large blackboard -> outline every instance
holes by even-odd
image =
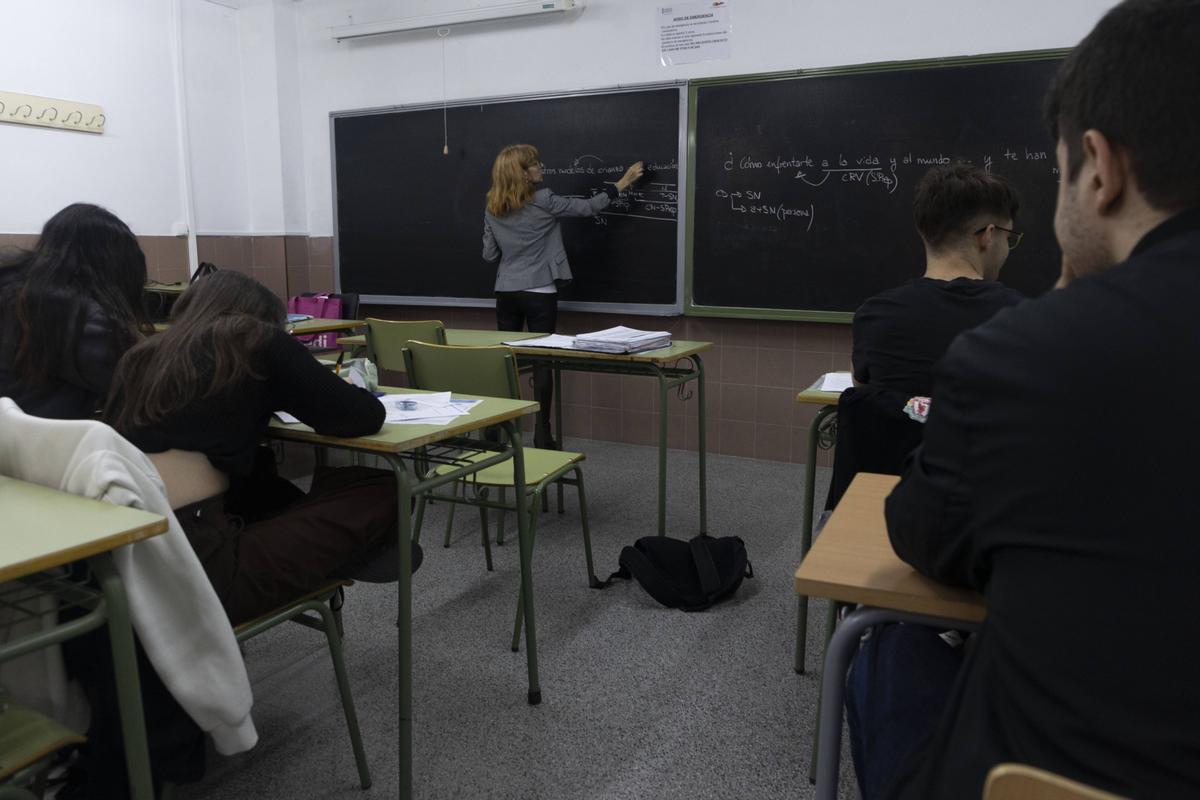
[[[1051,229],[1057,182],[1053,145],[1041,121],[1041,100],[1062,53],[1037,53],[1015,60],[961,60],[755,80],[698,82],[691,89],[695,131],[691,160],[694,189],[688,313],[842,320],[869,296],[922,274],[925,252],[912,222],[912,198],[916,181],[932,165],[962,159],[992,169],[1014,182],[1023,199],[1016,225],[1026,236],[1004,267],[1001,280],[1031,296],[1047,290],[1058,274],[1060,255]]]
[[[483,213],[493,159],[505,145],[522,142],[537,146],[545,166],[545,185],[561,195],[590,196],[620,178],[627,165],[641,159],[652,172],[598,217],[562,220],[564,240],[575,280],[560,296],[565,301],[663,313],[680,307],[677,209],[679,203],[680,87],[463,104],[444,110],[449,154],[443,155],[443,108],[397,109],[332,115],[339,289],[384,302],[459,302],[474,304],[493,295],[496,267],[481,258]]]

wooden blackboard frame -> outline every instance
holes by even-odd
[[[687,202],[690,195],[690,180],[684,156],[687,150],[689,93],[686,79],[638,84],[619,85],[585,90],[527,93],[490,97],[461,99],[445,103],[446,108],[520,102],[674,89],[678,92],[678,129],[676,158],[679,165],[678,214],[676,221],[675,301],[671,303],[619,303],[580,301],[563,301],[559,303],[560,310],[570,311],[622,313],[658,316],[673,316],[682,314],[685,302],[684,254],[686,245],[683,220],[688,216]],[[337,291],[342,291],[337,193],[336,122],[339,118],[442,109],[443,103],[428,102],[336,111],[329,113],[330,160],[333,227],[334,284]],[[360,303],[387,305],[470,307],[492,308],[496,304],[494,298],[479,298],[444,296],[361,294]]]
[[[688,85],[687,148],[686,167],[687,181],[684,223],[684,314],[688,316],[809,321],[816,322],[849,323],[853,318],[853,312],[698,305],[693,301],[695,204],[695,184],[697,148],[698,94],[702,88],[723,85],[756,83],[821,77],[917,70],[954,68],[966,66],[1045,60],[1065,57],[1071,50],[1059,48],[900,61],[880,62],[799,70],[725,76],[691,80]]]

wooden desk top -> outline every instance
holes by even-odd
[[[541,348],[514,346],[514,351],[521,355],[633,362],[664,363],[696,354],[713,347],[711,342],[675,340],[669,347],[630,354],[617,354],[555,348]],[[468,329],[446,329],[447,344],[461,346],[498,346],[507,341],[535,338],[545,335],[539,333]],[[338,344],[349,347],[365,346],[367,338],[363,335],[338,338]]]
[[[535,401],[515,400],[477,396],[454,393],[455,398],[480,399],[484,401],[470,410],[469,414],[458,417],[448,425],[386,424],[378,433],[363,437],[341,438],[317,434],[308,426],[301,424],[286,424],[273,417],[268,427],[268,437],[276,439],[345,446],[359,451],[397,454],[536,412],[539,406]],[[392,393],[425,393],[416,390],[380,387],[381,391]]]
[[[364,327],[366,323],[362,320],[324,319],[319,318],[315,318],[288,324],[286,330],[292,334],[299,335],[346,330],[351,330]]]
[[[144,288],[145,290],[164,294],[181,294],[187,289],[189,284],[185,282],[165,283],[154,281],[149,281]]]
[[[798,393],[795,399],[797,403],[802,403],[824,405],[837,405],[840,397],[840,392],[827,391],[823,391],[816,388],[821,382],[824,376],[819,376],[810,387]]]
[[[982,621],[985,615],[984,599],[973,591],[946,586],[920,574],[896,556],[887,537],[883,502],[900,479],[895,476],[859,473],[854,479],[810,551],[795,573],[795,591],[799,594],[972,622]]]
[[[168,524],[164,516],[86,498],[0,475],[0,509],[6,533],[0,546],[0,582],[9,581],[42,570],[88,557],[166,532]]]

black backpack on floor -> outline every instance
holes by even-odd
[[[741,537],[726,537],[716,538],[701,534],[687,541],[658,536],[640,538],[631,546],[623,547],[619,557],[620,569],[609,578],[635,579],[653,598],[664,606],[690,611],[701,611],[734,593],[745,577],[753,577],[753,572]]]

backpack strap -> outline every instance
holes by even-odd
[[[720,576],[708,545],[710,538],[702,534],[691,539],[689,543],[703,593],[707,598],[713,598],[721,589]]]

